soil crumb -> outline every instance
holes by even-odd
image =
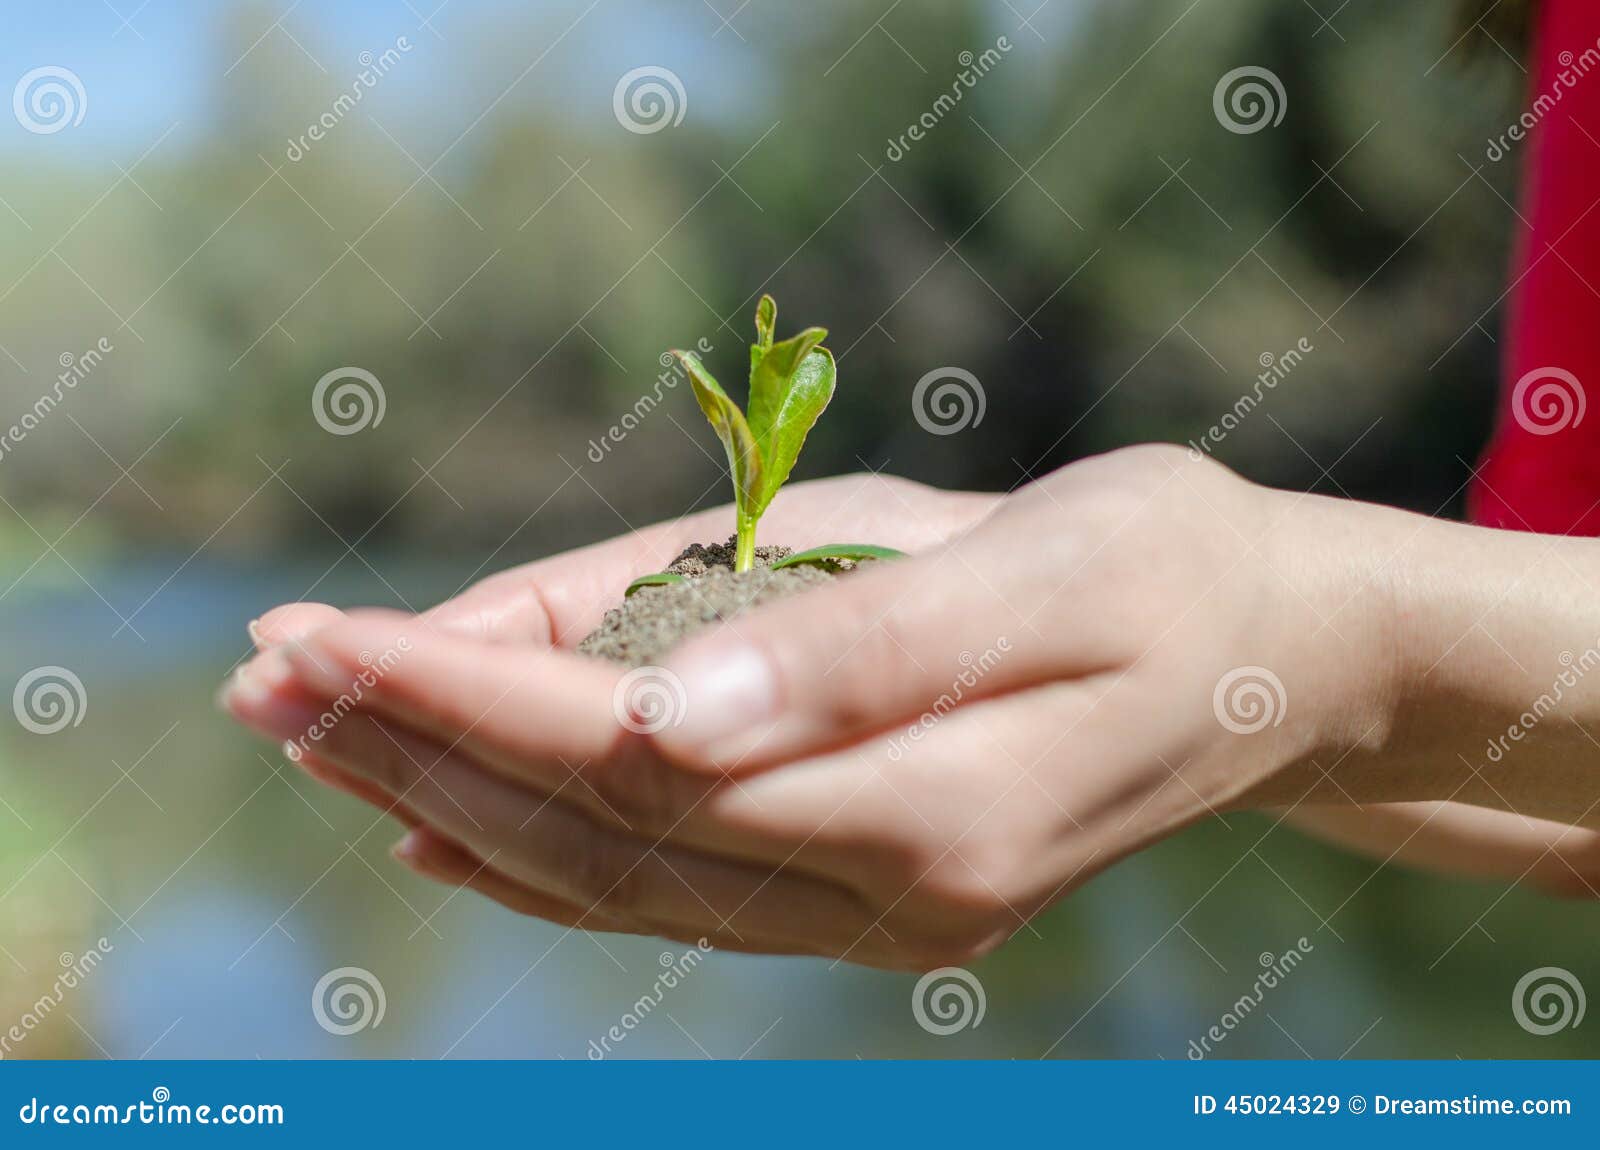
[[[578,645],[578,652],[633,667],[659,664],[673,647],[692,634],[756,606],[829,583],[838,577],[834,572],[811,564],[771,571],[769,565],[791,554],[791,548],[765,545],[756,549],[756,566],[751,571],[734,574],[735,539],[731,537],[724,544],[690,545],[666,569],[686,577],[687,583],[644,587],[606,614],[601,624]]]

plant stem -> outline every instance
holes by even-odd
[[[737,540],[734,572],[745,572],[753,569],[755,558],[755,531],[757,519],[741,515],[737,519]]]

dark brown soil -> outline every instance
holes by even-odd
[[[838,577],[833,571],[809,564],[773,572],[768,565],[792,553],[788,547],[758,546],[754,570],[734,574],[735,541],[732,537],[725,544],[691,545],[666,569],[685,576],[687,583],[643,587],[619,607],[608,611],[601,624],[578,645],[578,652],[635,667],[658,664],[677,643],[694,633],[758,605],[829,583]]]

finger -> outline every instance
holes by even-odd
[[[1153,684],[1134,673],[1032,687],[962,706],[931,725],[872,737],[856,746],[753,775],[744,783],[754,802],[814,828],[820,850],[864,843],[861,888],[870,901],[915,911],[909,892],[950,880],[978,903],[998,894],[1024,916],[1133,851],[1225,806],[1230,779],[1186,762],[1130,750],[1130,730],[1146,735],[1167,723],[1175,746],[1190,719],[1150,714]],[[898,934],[896,915],[885,921]]]
[[[369,781],[330,762],[311,751],[304,736],[319,720],[323,710],[319,701],[292,681],[286,661],[280,651],[270,650],[252,664],[239,669],[219,695],[219,703],[235,720],[280,743],[286,757],[313,779],[367,803],[409,827],[419,821],[407,807]]]
[[[358,712],[348,715],[328,732],[319,749],[332,761],[363,774],[406,801],[433,826],[456,839],[511,878],[546,895],[654,932],[725,932],[746,943],[774,947],[790,953],[835,953],[869,931],[874,918],[854,894],[834,884],[769,868],[752,866],[613,831],[566,804],[548,801],[494,777],[458,753]],[[369,723],[380,728],[392,749],[381,761],[349,759],[346,749],[353,733]]]
[[[258,651],[264,651],[282,644],[295,641],[344,617],[342,611],[325,604],[310,602],[295,602],[275,607],[248,625],[247,630]]]
[[[651,736],[669,757],[689,766],[721,770],[748,769],[838,747],[926,714],[938,715],[962,703],[1059,675],[1092,669],[1074,657],[1073,644],[1044,644],[1032,632],[1025,601],[1037,592],[1019,590],[1016,576],[998,567],[978,546],[971,558],[951,549],[846,575],[831,585],[765,606],[690,641],[665,664],[682,683],[685,700],[681,722]]]
[[[383,814],[392,816],[409,829],[420,825],[420,820],[402,804],[369,780],[345,770],[319,757],[295,750],[291,752],[286,749],[286,756],[311,778],[322,784],[365,802]]]
[[[697,934],[636,927],[544,896],[482,864],[478,860],[425,825],[407,835],[390,851],[398,861],[423,877],[449,885],[471,889],[513,911],[576,929],[632,934],[649,934],[698,947],[701,951],[725,950],[756,954],[792,953],[779,947],[766,946],[723,932]]]
[[[565,926],[618,931],[626,929],[620,922],[548,896],[513,881],[452,840],[425,825],[419,825],[408,832],[391,850],[391,855],[408,868],[433,881],[474,890],[518,913],[539,918]]]
[[[719,790],[722,780],[679,769],[620,724],[622,672],[606,664],[557,653],[515,651],[378,621],[353,619],[318,634],[304,649],[282,655],[304,691],[322,700],[321,714],[332,715],[344,701],[358,700],[360,709],[452,748],[512,782],[586,811],[591,817],[642,836],[671,835],[677,841],[741,858],[849,880],[853,859],[823,857],[807,847],[808,833],[787,826],[777,834],[767,812],[736,785]],[[356,758],[381,758],[392,749],[373,728],[363,746],[359,732],[346,732],[346,753]],[[287,715],[286,737],[300,737],[309,729],[304,711]]]
[[[573,765],[607,754],[624,732],[611,702],[621,670],[600,661],[566,653],[492,645],[433,631],[420,621],[365,615],[352,617],[279,654],[283,664],[262,669],[267,677],[285,676],[313,698],[341,701],[340,714],[358,705],[429,730],[450,742],[464,738],[494,743],[556,766],[539,781],[555,786],[567,781],[572,769],[556,763],[563,758]]]

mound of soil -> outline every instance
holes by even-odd
[[[759,605],[826,584],[839,577],[834,571],[809,564],[772,571],[769,565],[791,554],[791,549],[778,546],[757,547],[755,568],[747,572],[734,574],[735,538],[723,544],[691,545],[666,568],[685,577],[686,583],[642,587],[619,607],[608,611],[601,624],[577,646],[580,653],[610,660],[633,668],[660,663],[672,648],[692,634]],[[851,568],[847,562],[839,567],[840,574]]]

